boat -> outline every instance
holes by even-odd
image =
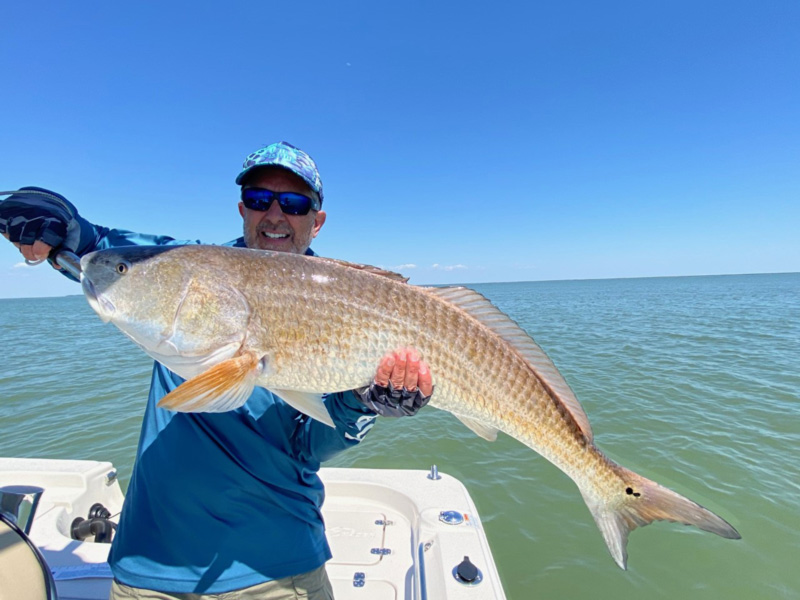
[[[326,565],[337,600],[505,600],[505,596],[479,514],[464,484],[433,466],[430,471],[350,468],[323,468],[319,471],[327,492],[323,512],[327,535],[334,557]],[[54,600],[107,600],[112,579],[107,557],[124,498],[114,465],[101,461],[16,458],[0,458],[0,599],[28,600],[19,589],[31,594],[30,598]]]

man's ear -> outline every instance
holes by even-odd
[[[315,215],[315,221],[314,226],[312,231],[313,233],[313,237],[316,237],[326,220],[326,215],[325,211],[319,210]]]

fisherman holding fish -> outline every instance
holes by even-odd
[[[324,491],[317,473],[321,462],[362,441],[378,416],[412,416],[429,401],[433,390],[430,370],[414,348],[399,348],[380,359],[372,386],[327,395],[323,406],[319,397],[290,391],[276,395],[262,387],[244,386],[222,394],[229,404],[205,405],[202,412],[175,412],[159,407],[185,380],[156,361],[133,473],[109,557],[114,577],[110,599],[180,598],[327,599],[334,598],[324,565],[331,556],[321,513]],[[309,155],[284,141],[261,148],[247,157],[235,183],[242,187],[238,210],[243,219],[243,237],[225,245],[314,256],[310,246],[325,222],[322,183],[316,165]],[[14,244],[29,263],[48,259],[53,249],[67,248],[82,256],[96,250],[126,246],[160,246],[198,243],[98,226],[86,221],[66,198],[43,188],[27,187],[0,203],[0,232]],[[176,368],[186,379],[204,370],[207,365]],[[226,410],[240,396],[239,408]]]
[[[290,584],[314,578],[312,598],[330,597],[322,564],[330,557],[320,512],[324,492],[316,474],[321,461],[361,439],[378,414],[412,415],[431,398],[431,370],[436,372],[436,394],[429,405],[451,413],[478,436],[493,442],[501,431],[533,449],[574,481],[618,567],[627,568],[627,542],[631,531],[657,520],[684,523],[732,540],[741,536],[729,522],[689,499],[610,460],[599,450],[587,415],[565,378],[529,334],[478,292],[464,287],[418,287],[382,269],[304,254],[324,223],[321,182],[311,158],[287,144],[276,144],[249,155],[237,182],[242,185],[240,209],[246,234],[231,247],[192,244],[174,245],[174,240],[91,226],[62,197],[28,188],[0,205],[0,228],[33,260],[61,243],[82,253],[80,278],[87,301],[100,318],[115,325],[157,361],[135,468],[111,560],[115,575],[124,584],[147,588],[212,593],[294,576]],[[115,598],[125,598],[122,584],[115,584]]]

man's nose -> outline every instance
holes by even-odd
[[[266,219],[272,222],[278,222],[286,220],[280,207],[277,198],[271,202],[271,203],[268,209],[264,213],[262,220]]]

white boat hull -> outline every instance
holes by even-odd
[[[434,480],[424,471],[324,468],[319,472],[326,486],[326,500],[323,511],[333,558],[326,566],[338,600],[504,600],[505,596],[478,513],[465,487],[457,480],[445,474]],[[35,459],[0,458],[0,485],[33,485],[45,488],[30,533],[30,538],[37,545],[52,571],[60,600],[106,600],[112,579],[107,563],[109,544],[73,540],[70,536],[71,523],[78,517],[86,518],[92,505],[100,501],[115,516],[122,510],[123,496],[112,464],[107,462]],[[466,556],[480,570],[480,582],[471,585],[459,580],[453,571]],[[461,519],[461,524],[450,524],[445,521]],[[451,519],[439,518],[446,511]]]

